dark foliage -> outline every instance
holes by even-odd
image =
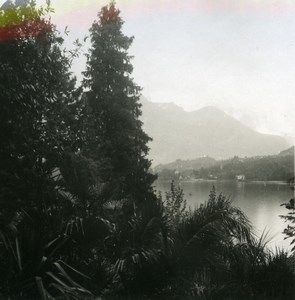
[[[85,89],[75,87],[75,79],[70,75],[71,56],[61,50],[62,41],[55,29],[46,19],[43,10],[36,10],[31,3],[27,8],[33,10],[50,30],[29,36],[21,32],[15,39],[0,43],[0,123],[1,127],[0,150],[0,297],[6,299],[91,299],[98,297],[109,299],[286,299],[294,297],[294,270],[290,266],[291,258],[284,252],[271,253],[266,250],[264,241],[253,238],[249,221],[239,209],[233,206],[230,199],[212,190],[208,201],[193,211],[187,210],[182,190],[172,182],[170,191],[164,195],[156,196],[151,185],[155,177],[149,173],[150,162],[147,158],[149,137],[143,132],[141,123],[138,119],[141,113],[138,101],[140,88],[134,84],[131,78],[132,66],[127,52],[132,40],[121,33],[122,22],[115,4],[102,8],[98,21],[91,28],[92,49],[89,56],[83,85]],[[25,19],[23,11],[14,7],[12,12]]]
[[[286,238],[291,238],[291,244],[292,246],[295,242],[295,225],[294,227],[295,219],[295,207],[294,200],[295,199],[294,197],[290,199],[288,203],[285,203],[280,206],[285,206],[285,208],[289,211],[287,215],[280,216],[287,222],[288,222],[287,228],[285,228],[284,233],[286,236]],[[293,192],[294,192],[295,189],[294,184],[294,177],[289,180],[290,187]],[[293,246],[291,250],[293,253],[295,249],[295,246]]]
[[[86,90],[85,95],[85,120],[84,124],[85,136],[85,145],[82,150],[84,154],[98,162],[100,175],[104,182],[111,182],[117,185],[117,198],[119,199],[128,195],[136,201],[144,200],[147,190],[151,191],[151,185],[156,177],[148,172],[151,164],[147,158],[148,148],[147,143],[151,140],[142,129],[142,123],[139,119],[141,113],[139,101],[141,88],[134,83],[131,75],[133,68],[130,62],[131,58],[127,52],[133,40],[122,33],[123,22],[120,16],[120,12],[112,2],[109,6],[103,7],[98,16],[99,20],[93,23],[90,32],[92,47],[87,58],[87,66],[84,76],[83,86]]]

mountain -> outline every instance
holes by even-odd
[[[153,161],[153,165],[169,163],[178,159],[193,159],[197,157],[209,156],[218,159],[224,159],[236,156],[244,157],[247,156],[268,155],[277,154],[282,150],[290,146],[285,139],[279,136],[259,133],[243,124],[237,120],[216,107],[211,106],[205,107],[197,111],[187,112],[180,107],[172,103],[153,103],[142,97],[142,119],[146,133],[154,139],[150,144],[150,157]]]

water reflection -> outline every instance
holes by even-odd
[[[282,232],[286,226],[286,222],[278,216],[289,212],[283,207],[279,205],[283,203],[288,202],[292,195],[289,185],[281,182],[248,182],[226,181],[189,181],[185,182],[181,182],[180,185],[183,190],[189,206],[196,209],[200,204],[208,199],[208,196],[214,185],[218,194],[222,192],[223,194],[231,197],[235,206],[240,207],[250,220],[255,228],[255,232],[259,237],[264,231],[268,231],[269,235],[272,239],[269,245],[273,249],[276,247],[283,247],[287,249],[289,248],[289,240],[285,241]],[[163,191],[168,191],[170,188],[170,181],[156,181],[156,189]]]

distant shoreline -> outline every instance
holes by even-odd
[[[240,181],[233,179],[187,179],[183,180],[167,179],[160,179],[162,178],[158,179],[155,181],[166,182],[172,182],[170,181],[179,182],[228,182],[247,183],[259,183],[264,184],[262,183],[270,184],[275,184],[286,185],[290,184],[286,181],[282,181],[266,180],[248,180]]]

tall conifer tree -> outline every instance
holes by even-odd
[[[115,183],[115,198],[122,198],[130,197],[134,200],[141,201],[152,191],[151,185],[156,177],[148,172],[151,164],[147,157],[148,149],[147,143],[152,139],[142,130],[142,123],[139,119],[141,112],[141,106],[139,102],[141,88],[135,84],[131,75],[133,68],[131,61],[132,57],[128,54],[128,50],[133,41],[133,37],[127,37],[122,32],[123,21],[120,16],[120,12],[112,1],[108,6],[103,7],[98,16],[98,21],[94,22],[90,30],[92,46],[88,56],[86,71],[84,73],[84,82],[87,116],[87,122],[85,126],[85,145],[84,153],[89,157],[97,161],[101,172],[101,176],[104,181]]]

